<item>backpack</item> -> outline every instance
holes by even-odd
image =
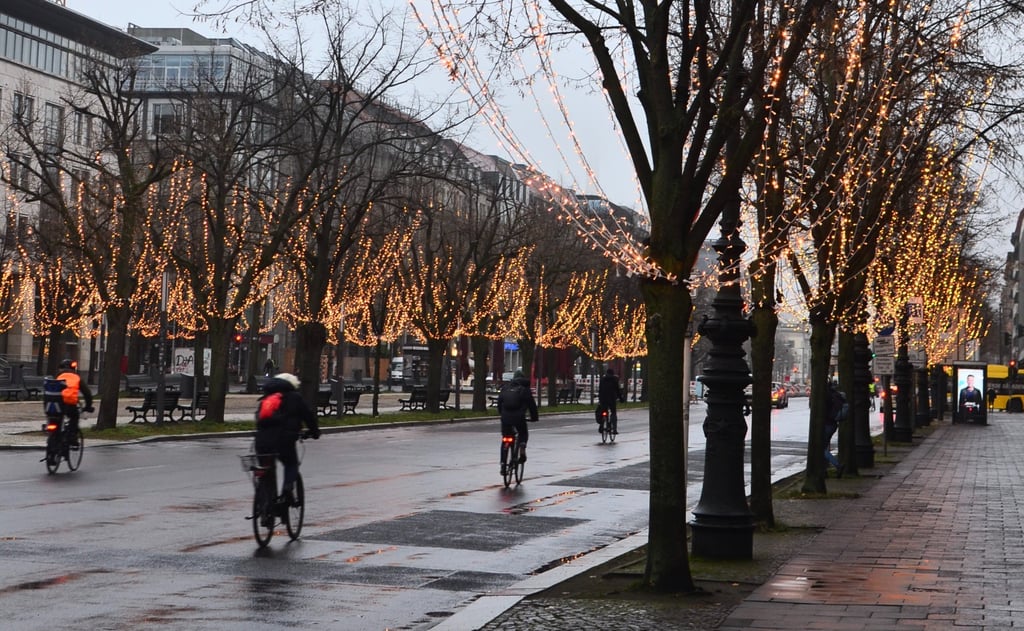
[[[526,405],[526,395],[524,391],[524,387],[520,384],[513,383],[506,386],[501,393],[502,409],[513,412],[523,409]]]
[[[256,417],[257,424],[265,426],[280,424],[283,419],[283,415],[284,411],[282,407],[284,395],[278,391],[267,395],[260,399]]]

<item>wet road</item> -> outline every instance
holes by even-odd
[[[80,471],[47,476],[38,452],[0,452],[0,558],[0,610],[5,611],[4,629],[278,629],[282,627],[369,630],[430,628],[483,594],[504,588],[564,560],[611,543],[646,527],[648,458],[645,410],[621,413],[619,442],[602,446],[590,415],[549,417],[532,426],[526,478],[522,487],[504,490],[497,471],[498,435],[495,421],[370,430],[328,435],[305,444],[306,523],[301,540],[291,544],[281,528],[266,551],[257,550],[247,520],[252,488],[237,459],[248,450],[250,439],[238,437],[87,448]],[[805,400],[796,399],[788,410],[773,412],[774,467],[778,475],[802,468],[807,411]],[[703,462],[700,406],[696,407],[690,434],[690,504],[698,500]]]

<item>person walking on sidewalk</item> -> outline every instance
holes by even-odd
[[[835,383],[829,380],[829,402],[826,420],[824,424],[824,456],[827,464],[835,468],[837,478],[842,478],[844,468],[835,455],[832,454],[830,446],[833,437],[836,433],[840,423],[848,413],[849,408],[844,393],[840,391]]]

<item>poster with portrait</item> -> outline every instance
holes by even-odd
[[[987,424],[987,409],[985,393],[986,389],[985,376],[985,365],[978,363],[954,363],[954,391],[955,401],[953,421],[965,423]]]

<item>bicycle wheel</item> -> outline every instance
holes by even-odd
[[[52,474],[56,473],[59,467],[61,459],[61,441],[59,433],[54,432],[48,436],[47,441],[45,459],[44,459],[48,473]]]
[[[502,453],[501,466],[504,484],[505,488],[508,488],[511,484],[514,474],[514,467],[511,456],[514,452],[513,448],[508,443],[503,441],[502,446]]]
[[[274,529],[274,505],[275,493],[270,480],[265,473],[258,483],[254,495],[252,517],[253,528],[256,541],[261,548],[266,547],[272,538]]]
[[[293,493],[293,502],[288,506],[284,515],[284,519],[287,531],[291,540],[294,541],[300,536],[303,524],[305,503],[304,498],[304,488],[301,474],[299,474],[295,482]]]
[[[73,472],[79,468],[83,456],[84,448],[84,439],[81,429],[77,429],[77,446],[68,445],[66,457],[69,469]]]
[[[515,480],[517,485],[521,484],[525,467],[525,462],[519,455],[520,447],[518,440],[515,444],[515,449],[514,451],[515,455],[513,459],[513,467],[515,474]]]
[[[606,443],[609,439],[611,435],[608,424],[607,417],[603,417],[601,421],[599,426],[599,430],[601,438],[601,443]]]

